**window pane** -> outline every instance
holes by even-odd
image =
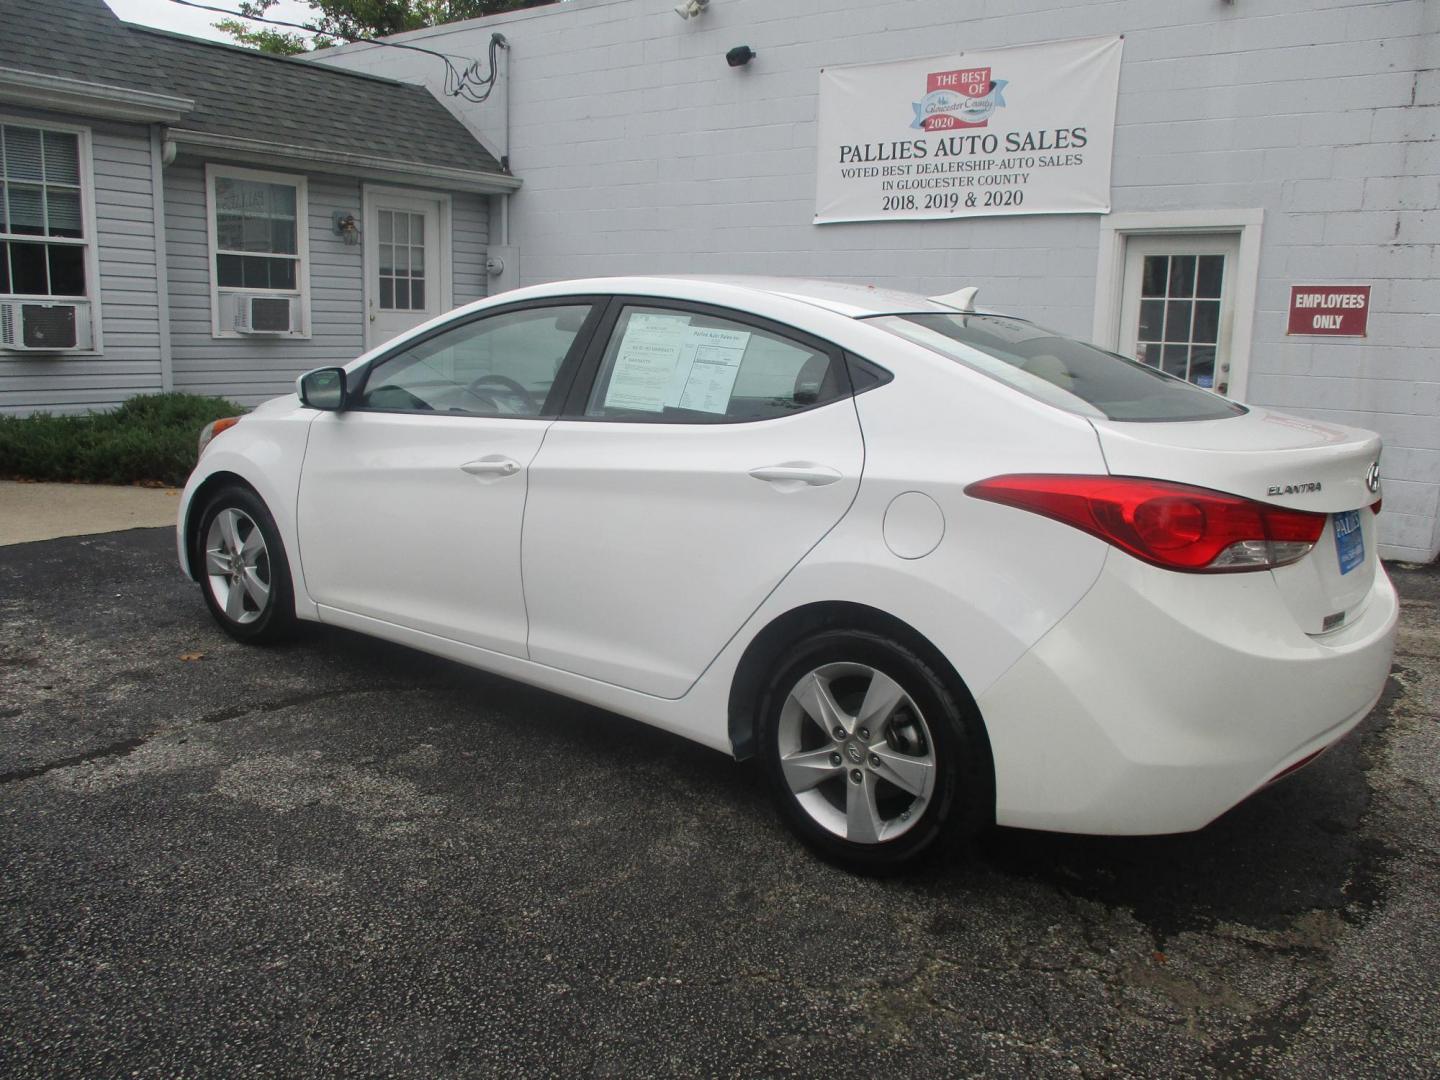
[[[394,241],[398,244],[408,243],[409,237],[409,225],[410,215],[403,213],[398,213],[394,215]]]
[[[43,135],[44,176],[47,182],[79,186],[79,166],[78,135],[67,133],[46,131]]]
[[[411,276],[416,277],[424,277],[424,260],[425,258],[423,248],[412,247],[409,250],[410,254],[409,259],[409,268]]]
[[[397,279],[394,284],[395,292],[395,302],[397,310],[408,310],[410,306],[409,282],[405,279]]]
[[[721,318],[671,309],[626,308],[612,336],[587,409],[587,415],[619,419],[691,423],[772,418],[837,399],[849,392],[843,376],[827,354],[748,325]]]
[[[1171,256],[1169,291],[1170,297],[1193,297],[1196,271],[1196,257],[1188,255]]]
[[[423,246],[424,240],[424,216],[419,214],[411,215],[410,223],[411,227],[410,234],[410,243]]]
[[[273,219],[271,223],[271,245],[269,250],[277,253],[292,254],[297,253],[296,232],[296,222],[292,219]]]
[[[11,262],[11,270],[15,292],[21,294],[48,295],[46,248],[44,244],[12,242],[10,246]]]
[[[1162,369],[1167,373],[1185,379],[1188,360],[1189,347],[1185,345],[1175,345],[1167,344],[1162,347]]]
[[[1164,310],[1164,300],[1142,300],[1140,304],[1139,320],[1137,338],[1141,341],[1158,341],[1162,339]]]
[[[1223,275],[1224,256],[1220,255],[1199,256],[1198,265],[1196,296],[1208,298],[1220,298]]]
[[[393,275],[394,271],[395,253],[395,247],[391,244],[382,243],[380,246],[380,273],[383,275]]]
[[[9,275],[9,242],[0,241],[0,294],[11,293]]]
[[[1194,341],[1198,342],[1213,343],[1218,341],[1218,329],[1220,306],[1220,301],[1200,301],[1196,303],[1194,334]]]
[[[242,257],[235,255],[222,255],[217,255],[217,275],[219,287],[239,287],[243,286]]]
[[[1164,341],[1175,343],[1187,343],[1190,339],[1192,303],[1185,301],[1172,301],[1166,303],[1167,313]]]
[[[411,347],[377,365],[369,377],[361,398],[363,407],[392,410],[432,410],[490,416],[540,416],[557,373],[590,311],[589,305],[570,305],[493,315],[461,325]]]
[[[232,250],[240,250],[243,243],[243,217],[233,214],[217,214],[216,225],[216,242],[219,249]]]
[[[1147,297],[1164,297],[1166,290],[1166,283],[1168,272],[1168,256],[1146,256],[1143,263],[1141,295]]]
[[[392,278],[385,277],[380,280],[380,306],[382,310],[394,310],[394,283]]]
[[[268,213],[272,216],[287,217],[293,220],[296,216],[296,189],[293,185],[277,184],[268,184],[269,206]]]
[[[50,288],[52,295],[63,296],[84,296],[86,292],[85,283],[84,248],[78,245],[56,245],[49,246]]]
[[[9,211],[11,232],[19,234],[42,235],[44,230],[43,217],[43,189],[37,186],[9,184]]]
[[[423,310],[425,307],[425,291],[424,282],[420,280],[415,280],[411,282],[411,301],[413,310]]]
[[[238,249],[245,251],[266,252],[271,250],[270,222],[268,218],[248,215],[243,219],[242,232],[242,239]]]
[[[378,241],[382,243],[393,243],[393,211],[381,210],[378,213]]]
[[[4,182],[0,182],[0,233],[8,232],[8,220],[7,203],[8,199],[7,186]]]
[[[46,193],[49,235],[80,238],[83,234],[81,205],[79,191],[62,188],[47,188]]]
[[[1191,355],[1191,365],[1189,375],[1190,381],[1201,387],[1208,389],[1213,388],[1214,384],[1215,351],[1214,347],[1197,346],[1192,348]]]
[[[1022,320],[986,315],[921,314],[873,318],[868,321],[1038,400],[1080,415],[1098,415],[1117,420],[1208,420],[1244,414],[1244,408],[1191,387],[1162,378],[1148,366],[1164,359],[1163,346],[1142,343],[1143,363],[1134,363],[1085,343],[1067,338]]]
[[[43,177],[40,130],[36,129],[11,126],[5,126],[3,130],[6,178],[10,180],[31,180],[39,182]]]

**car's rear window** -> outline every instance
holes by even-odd
[[[1002,382],[1030,396],[1075,413],[1121,421],[1184,421],[1217,419],[1244,414],[1244,407],[1151,367],[1011,317],[974,314],[918,313],[872,317],[867,321]]]

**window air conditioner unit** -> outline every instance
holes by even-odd
[[[0,350],[33,352],[55,352],[87,350],[93,347],[93,340],[89,304],[84,302],[0,300]]]
[[[290,335],[300,333],[300,301],[298,297],[267,294],[227,294],[223,299],[233,306],[233,315],[231,324],[236,332],[247,335]]]

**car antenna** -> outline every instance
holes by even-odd
[[[928,298],[935,302],[965,312],[975,312],[974,302],[980,288],[973,286],[962,288],[954,292]]]

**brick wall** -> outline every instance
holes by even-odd
[[[1440,239],[1440,49],[1440,7],[1422,0],[1192,0],[1188,3],[1115,0],[715,0],[702,19],[681,21],[666,0],[575,0],[405,37],[449,53],[482,57],[491,32],[501,30],[513,45],[511,165],[526,185],[511,201],[511,240],[520,246],[522,283],[593,274],[658,271],[778,273],[850,278],[932,293],[980,283],[982,303],[1088,337],[1093,323],[1098,216],[1013,217],[987,220],[812,225],[818,68],[1098,34],[1125,34],[1113,178],[1114,211],[1261,208],[1265,213],[1247,398],[1254,402],[1381,431],[1387,443],[1383,551],[1393,557],[1428,561],[1440,551],[1440,319],[1436,246]],[[1373,283],[1370,336],[1362,341],[1285,338],[1285,311],[1290,283]],[[355,45],[326,55],[326,61],[441,87],[439,63],[412,52]],[[484,106],[447,102],[496,152],[503,150],[503,93]],[[722,54],[741,43],[760,54],[747,70],[728,69]]]

